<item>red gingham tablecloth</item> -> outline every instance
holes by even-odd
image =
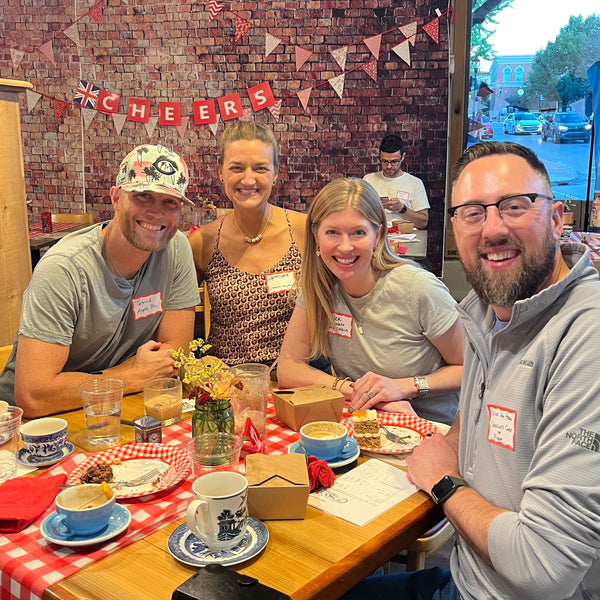
[[[571,232],[569,241],[573,242],[577,242],[586,244],[590,250],[590,255],[592,260],[600,260],[600,233],[593,233]]]
[[[54,509],[54,504],[28,528],[18,533],[0,535],[0,592],[2,600],[39,600],[46,588],[120,548],[124,547],[181,518],[193,496],[191,489],[192,480],[188,478],[178,485],[160,493],[139,498],[118,500],[131,511],[132,519],[126,533],[99,545],[84,547],[62,547],[47,542],[40,534],[40,524]],[[298,433],[288,428],[276,419],[273,406],[269,402],[264,449],[266,454],[281,454],[287,452],[287,447],[298,439]],[[163,444],[181,446],[191,438],[191,422],[187,420],[163,429]],[[47,475],[68,474],[92,455],[81,453],[67,458],[47,471]]]
[[[43,231],[42,224],[41,222],[32,223],[29,227],[29,238],[32,239],[48,234]],[[52,223],[52,233],[59,232],[72,227],[80,225],[80,223],[54,222],[56,223]]]

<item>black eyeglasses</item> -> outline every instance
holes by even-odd
[[[508,222],[515,222],[531,209],[537,198],[542,198],[548,200],[554,200],[554,198],[543,194],[533,193],[526,193],[503,198],[497,202],[489,204],[475,203],[469,203],[449,208],[448,213],[451,217],[456,219],[461,226],[471,227],[475,228],[480,226],[485,222],[488,208],[493,207],[497,208],[499,214],[502,219]]]
[[[400,159],[388,160],[380,158],[380,163],[389,165],[390,166],[396,166],[400,164]]]

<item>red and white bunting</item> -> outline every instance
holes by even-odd
[[[126,115],[124,114],[116,113],[112,113],[113,122],[118,135],[120,135],[126,120]]]
[[[10,51],[13,67],[16,70],[19,66],[25,53],[23,51],[11,48]]]
[[[413,22],[409,24],[399,27],[399,29],[401,32],[410,43],[411,45],[415,46],[415,39],[417,31],[417,22]]]
[[[272,106],[267,107],[270,112],[276,121],[278,121],[280,117],[281,108],[282,104],[282,99],[278,99]]]
[[[181,118],[181,124],[176,127],[179,134],[181,138],[185,138],[184,137],[190,118],[189,116],[186,116]]]
[[[148,121],[144,123],[148,136],[151,138],[158,122],[158,117],[156,116],[151,116],[153,117],[149,117]]]
[[[409,40],[405,40],[396,46],[391,49],[403,60],[410,66],[411,62],[410,49],[409,44]]]
[[[40,52],[54,64],[55,64],[52,40],[51,40],[39,47]]]
[[[308,59],[313,53],[313,51],[302,48],[298,46],[295,46],[296,71],[299,71]]]
[[[234,42],[238,42],[250,29],[252,27],[252,23],[244,19],[236,14],[236,31],[235,35]]]
[[[31,112],[41,97],[41,94],[28,90],[26,90],[26,96],[28,108],[28,112]]]
[[[382,36],[380,33],[379,35],[373,36],[369,38],[364,39],[364,43],[369,49],[373,56],[377,59],[379,55],[380,48]]]
[[[377,82],[377,60],[374,56],[366,63],[362,64],[360,68],[370,76],[373,81]]]
[[[313,88],[309,86],[309,88],[304,89],[297,92],[297,95],[305,111],[307,108],[308,104],[311,94]]]
[[[211,20],[215,18],[218,14],[220,12],[223,10],[223,5],[221,4],[215,0],[210,0],[209,5],[209,20]]]
[[[93,18],[101,25],[105,24],[104,23],[102,8],[103,0],[99,0],[89,12],[88,14]]]
[[[80,45],[80,42],[77,24],[75,22],[74,24],[65,29],[63,33],[75,44],[78,49]]]
[[[267,32],[265,35],[265,57],[269,55],[281,42],[282,40],[272,35]]]
[[[67,102],[61,100],[55,99],[54,100],[54,106],[55,118],[57,122],[59,122],[61,118],[62,113],[64,109],[67,105]]]
[[[423,26],[423,29],[435,43],[439,43],[439,18],[436,18]]]
[[[334,59],[335,59],[341,70],[345,70],[345,68],[347,57],[347,53],[348,49],[346,45],[345,47],[338,48],[330,51]]]
[[[84,125],[84,130],[87,130],[89,126],[95,117],[98,111],[92,109],[82,108],[81,110],[81,114]]]
[[[345,72],[335,77],[328,79],[328,81],[332,87],[336,92],[340,98],[342,98],[344,89],[345,77]]]

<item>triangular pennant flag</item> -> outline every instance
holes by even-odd
[[[341,70],[345,70],[345,68],[347,57],[347,51],[348,49],[346,45],[345,47],[340,48],[330,51],[333,57],[341,69]]]
[[[252,23],[244,19],[236,14],[236,30],[234,42],[238,42],[245,33],[247,33],[252,26]]]
[[[52,40],[51,40],[39,47],[40,52],[41,52],[55,65],[53,49]]]
[[[89,126],[95,117],[97,113],[97,111],[91,109],[83,108],[81,110],[82,117],[84,124],[84,129],[87,130]]]
[[[265,39],[265,56],[267,56],[281,43],[281,39],[278,38],[272,35],[267,32]]]
[[[115,126],[118,135],[120,135],[126,120],[126,114],[112,113],[113,122]]]
[[[328,79],[329,82],[340,98],[342,98],[343,94],[345,79],[345,72],[335,77]]]
[[[364,71],[376,82],[377,80],[377,59],[374,57],[367,62],[361,65],[360,68]]]
[[[219,119],[220,117],[221,116],[217,115],[217,119],[215,122],[209,123],[209,127],[214,136],[216,137],[217,132],[219,123]]]
[[[494,91],[484,82],[482,82],[477,92],[477,96],[482,99],[494,93]]]
[[[88,14],[94,18],[100,25],[104,24],[103,16],[102,7],[103,0],[99,0],[89,12]]]
[[[282,99],[279,99],[272,105],[266,108],[270,111],[275,120],[279,120],[280,116],[281,109],[282,103]]]
[[[365,45],[368,47],[374,57],[377,58],[379,57],[379,52],[381,43],[382,35],[380,34],[375,36],[368,38],[364,40]]]
[[[41,97],[41,94],[36,93],[29,90],[26,90],[26,95],[28,108],[28,112],[31,112]]]
[[[14,69],[18,68],[24,55],[24,51],[13,49],[11,48],[10,50],[13,67]]]
[[[297,94],[298,97],[305,111],[307,108],[311,93],[313,88],[311,87],[298,91]]]
[[[477,131],[478,129],[482,129],[482,125],[480,124],[476,121],[470,118],[468,118],[467,126],[467,130],[469,133]]]
[[[181,117],[181,124],[176,127],[178,131],[181,138],[183,138],[185,134],[185,132],[187,128],[190,117],[188,116],[184,116],[186,117]]]
[[[403,60],[410,66],[411,62],[409,40],[405,40],[396,46],[391,49]]]
[[[60,121],[62,113],[64,109],[67,105],[67,102],[61,100],[55,99],[54,100],[54,109],[56,121]]]
[[[410,43],[413,47],[415,43],[415,38],[417,30],[417,22],[413,22],[407,25],[399,27],[399,29],[401,32]]]
[[[156,116],[151,116],[153,117],[149,117],[148,121],[144,124],[149,137],[152,137],[152,135],[155,129],[158,122],[158,117]]]
[[[80,42],[77,24],[75,22],[74,24],[65,29],[63,32],[67,37],[72,40],[79,49]]]
[[[299,71],[307,60],[311,56],[313,52],[309,50],[304,49],[298,46],[295,46],[296,67],[296,71]]]
[[[436,18],[423,26],[423,30],[428,34],[435,43],[438,43],[439,37],[439,18]]]
[[[209,5],[209,21],[213,19],[217,16],[219,12],[223,10],[223,5],[218,2],[215,0],[210,0]]]

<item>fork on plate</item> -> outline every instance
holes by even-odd
[[[149,482],[156,476],[160,473],[159,468],[155,468],[150,471],[134,479],[121,481],[112,481],[108,484],[112,486],[127,487],[133,487],[144,484]]]
[[[410,440],[410,435],[402,436],[397,435],[385,426],[380,423],[380,428],[383,432],[386,438],[390,441],[394,443],[398,443],[402,444]]]

